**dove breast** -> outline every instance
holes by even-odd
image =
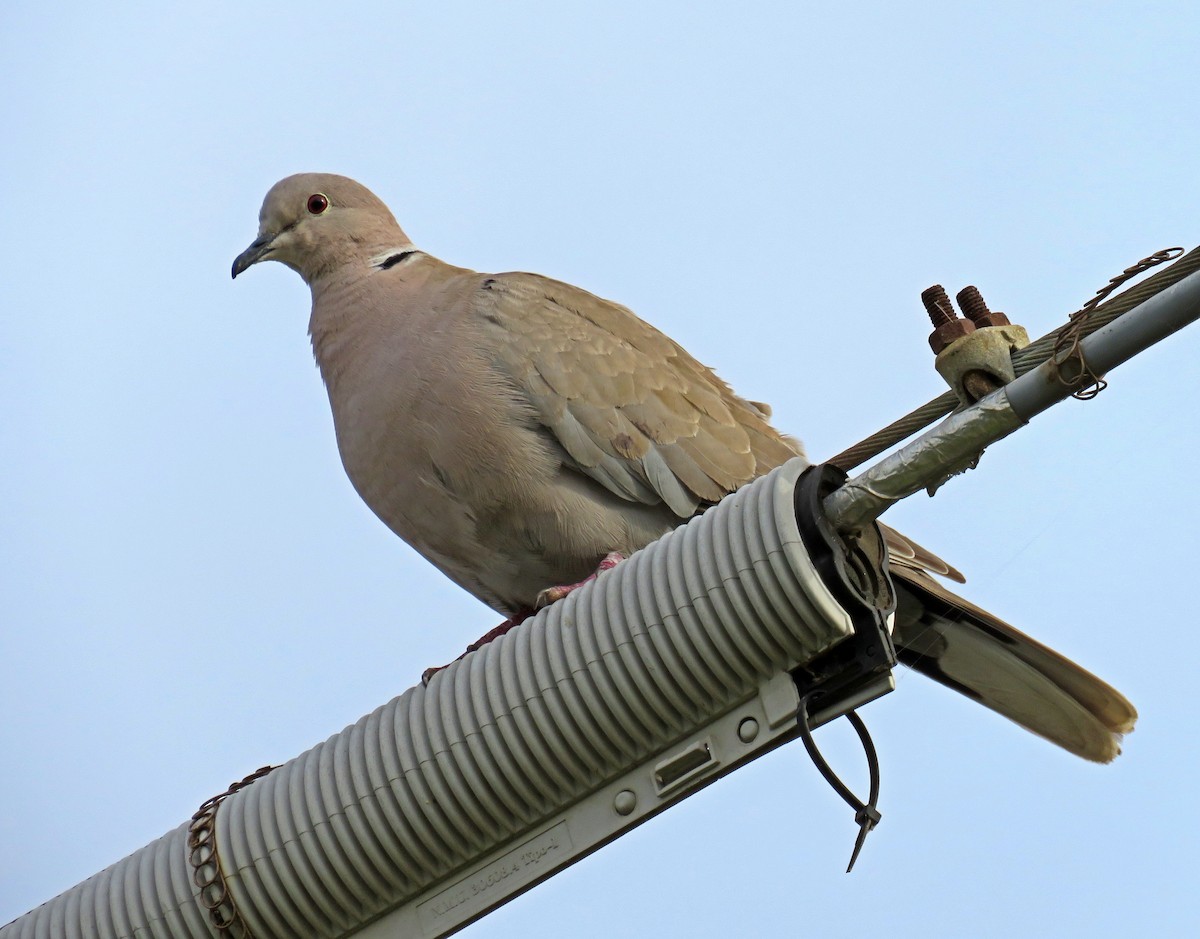
[[[549,585],[571,583],[589,575],[607,551],[629,554],[679,524],[679,518],[660,501],[632,502],[580,470],[543,420],[536,405],[512,374],[511,335],[489,312],[490,278],[416,253],[388,270],[340,271],[314,282],[310,334],[330,399],[340,456],[356,491],[387,526],[462,587],[505,615],[532,607],[537,593]]]

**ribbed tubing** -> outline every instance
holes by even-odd
[[[500,639],[436,674],[427,687],[416,686],[340,733],[226,799],[217,813],[217,843],[225,876],[243,918],[257,939],[342,936],[455,873],[754,694],[764,678],[816,657],[851,631],[850,620],[817,577],[801,541],[794,516],[793,490],[805,463],[796,459],[745,488]],[[203,937],[214,935],[195,901],[186,860],[186,825],[1,929],[0,939]]]
[[[207,924],[207,914],[196,902],[186,862],[187,824],[183,824],[150,844],[0,929],[2,939],[32,938],[45,939],[185,939],[207,939],[214,934]]]

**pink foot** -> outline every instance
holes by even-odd
[[[460,659],[502,635],[533,615],[534,610],[525,610],[517,613],[486,633],[474,642],[468,645],[466,650],[457,658]],[[421,680],[423,685],[428,685],[432,676],[447,666],[429,667],[422,673]]]
[[[626,558],[618,552],[609,552],[599,563],[595,572],[583,580],[574,584],[554,586],[541,591],[537,596],[535,603],[536,608],[540,609],[552,603],[562,599],[578,588],[596,579],[599,574],[615,567]]]
[[[536,608],[540,609],[563,598],[579,587],[596,579],[599,574],[615,567],[626,558],[618,552],[609,552],[599,563],[594,573],[578,583],[551,587],[540,592],[536,599]],[[466,650],[458,659],[478,649],[507,632],[534,614],[535,610],[525,610],[517,613],[469,645]],[[427,668],[422,675],[422,684],[427,685],[434,674],[442,670],[445,666]]]

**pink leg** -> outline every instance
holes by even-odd
[[[473,643],[469,644],[464,652],[457,658],[460,659],[509,631],[534,614],[534,610],[522,610],[486,633]],[[423,685],[428,685],[432,676],[447,666],[429,667],[422,674],[421,680]]]
[[[578,583],[551,587],[540,592],[536,599],[536,608],[540,609],[563,598],[576,589],[593,580],[602,572],[612,569],[626,558],[618,552],[610,552],[601,560],[593,574]],[[535,610],[524,610],[515,614],[468,646],[465,652],[459,658],[478,649],[507,632],[534,614]],[[428,685],[431,677],[446,666],[427,668],[422,675],[422,685]]]
[[[618,552],[609,552],[599,563],[595,572],[583,580],[574,584],[554,586],[541,591],[536,598],[536,607],[539,609],[564,598],[576,589],[596,579],[599,574],[615,567],[626,558]]]

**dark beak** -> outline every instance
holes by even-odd
[[[264,258],[271,251],[274,235],[261,235],[253,241],[247,249],[235,258],[232,267],[232,277],[235,278],[251,266]]]

